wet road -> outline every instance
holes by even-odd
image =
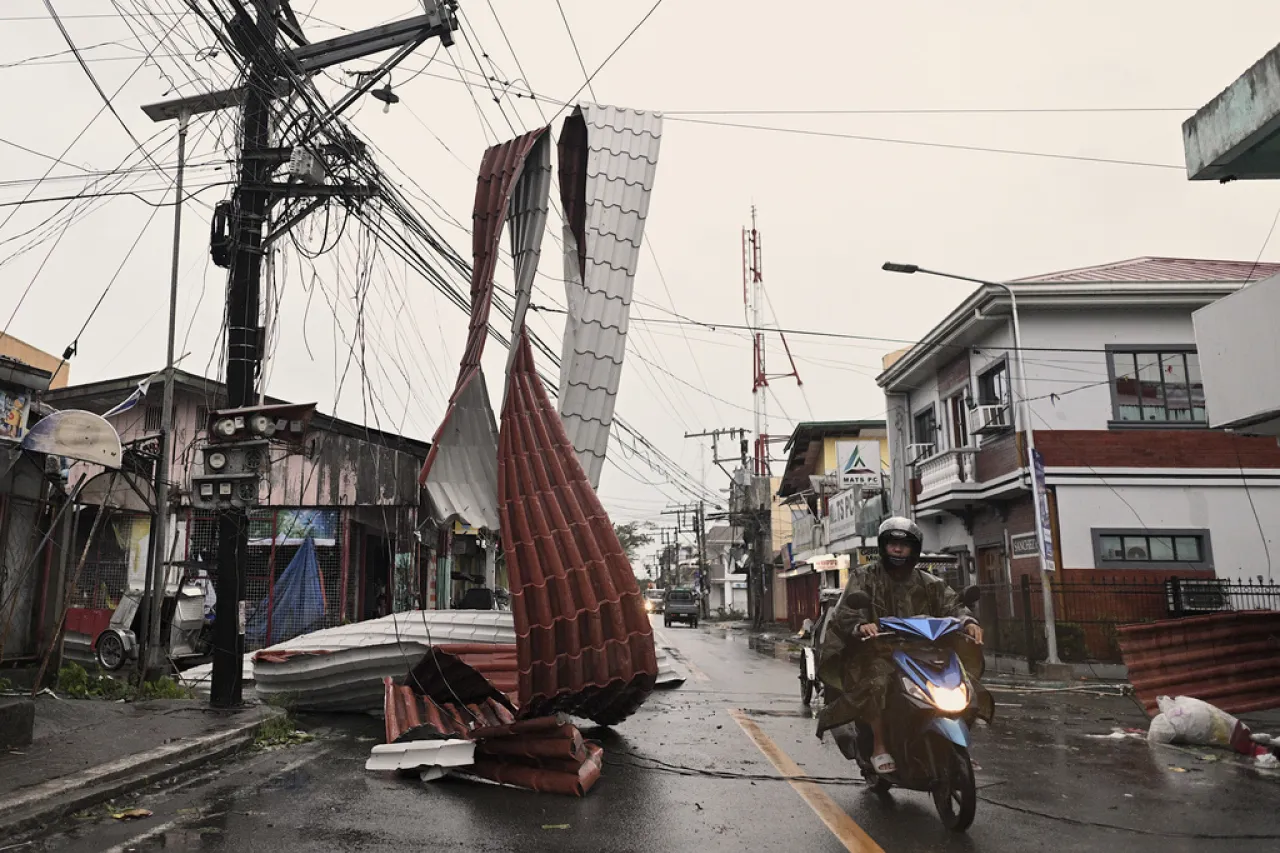
[[[813,721],[798,700],[797,669],[783,648],[706,624],[700,629],[658,628],[659,636],[687,666],[692,677],[680,689],[657,693],[636,715],[614,730],[583,729],[606,746],[605,776],[584,800],[450,780],[427,784],[363,771],[364,760],[381,733],[381,722],[369,716],[304,720],[319,738],[304,746],[254,755],[162,791],[143,792],[126,804],[151,808],[153,817],[128,824],[89,815],[68,823],[65,833],[20,849],[58,851],[381,851],[423,849],[446,851],[758,851],[1094,851],[1111,847],[1129,851],[1280,850],[1280,820],[1275,809],[1280,780],[1213,750],[1150,749],[1144,740],[1098,740],[1116,727],[1143,725],[1144,719],[1130,699],[1083,694],[997,690],[997,722],[974,733],[980,797],[977,820],[966,837],[951,836],[941,828],[927,795],[895,791],[887,802],[868,793],[832,743],[813,738]],[[791,783],[778,778],[783,772],[832,780],[823,784]]]

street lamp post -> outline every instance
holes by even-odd
[[[1007,284],[926,269],[916,265],[885,262],[881,268],[886,271],[904,274],[919,273],[1003,289],[1009,295],[1012,317],[1013,343],[1017,365],[1020,403],[1017,410],[1019,419],[1026,436],[1027,451],[1026,455],[1036,519],[1034,525],[1037,538],[1047,646],[1047,664],[1060,665],[1052,594],[1047,566],[1045,536],[1039,513],[1043,497],[1035,473],[1033,459],[1035,453],[1034,430],[1032,423],[1016,296],[1014,288]]]

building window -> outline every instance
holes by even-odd
[[[1008,406],[1009,400],[1009,390],[1007,366],[1007,362],[1001,361],[998,365],[979,375],[978,380],[978,403],[985,406],[990,405]]]
[[[156,431],[161,429],[162,425],[162,407],[158,406],[147,406],[145,410],[144,419],[144,430],[151,431]]]
[[[1205,530],[1102,530],[1092,530],[1097,567],[1129,569],[1162,568],[1181,568],[1207,570],[1213,569],[1209,532]]]
[[[936,417],[933,405],[931,404],[927,408],[915,414],[913,420],[913,443],[919,445],[935,446],[937,441],[937,428]]]
[[[1108,357],[1113,398],[1114,420],[1120,422],[1175,424],[1203,424],[1207,422],[1204,393],[1197,353],[1192,349],[1137,350],[1126,348],[1109,350]]]
[[[198,405],[196,409],[196,414],[195,431],[202,432],[206,431],[210,412],[208,407],[204,405]]]

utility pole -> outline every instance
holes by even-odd
[[[245,86],[154,106],[190,115],[240,105],[242,112],[242,134],[236,187],[231,200],[215,208],[215,235],[211,249],[215,262],[230,269],[226,308],[226,380],[228,409],[241,410],[225,420],[233,431],[246,424],[260,437],[274,433],[274,419],[248,410],[257,404],[264,331],[260,323],[260,295],[263,258],[268,246],[328,198],[368,197],[377,193],[376,187],[326,182],[325,155],[357,157],[342,131],[329,130],[342,112],[420,45],[435,36],[451,47],[457,0],[424,0],[424,14],[309,44],[286,0],[254,0],[239,5],[222,42],[242,55],[248,70]],[[224,466],[234,450],[206,454],[206,477],[193,486],[193,502],[218,508],[217,606],[214,631],[211,705],[228,708],[242,703],[242,663],[246,612],[244,566],[248,550],[248,507],[257,503],[257,477],[266,455],[257,453],[255,465],[219,482],[209,456],[217,456]],[[271,146],[272,99],[288,95],[306,76],[339,64],[390,50],[395,52],[333,105],[300,126],[308,138]],[[310,198],[268,233],[264,234],[273,202],[286,197]],[[294,181],[284,183],[271,180],[276,169],[287,163]],[[276,41],[281,29],[297,46],[286,51]],[[340,141],[335,145],[321,145],[318,137],[326,132]],[[301,430],[303,421],[289,416],[282,422]],[[242,459],[253,453],[241,444]],[[225,231],[217,233],[219,214]],[[257,13],[251,20],[246,5]]]
[[[686,530],[686,516],[689,521],[687,529],[694,535],[698,566],[698,588],[700,592],[703,616],[709,616],[710,581],[706,558],[705,523],[705,501],[700,501],[696,504],[688,504],[661,511],[663,515],[674,515],[678,518],[674,538],[677,549],[677,566],[679,558],[679,535]]]
[[[724,467],[726,463],[738,461],[742,467],[747,467],[747,453],[746,438],[748,431],[744,428],[718,428],[694,433],[685,433],[684,438],[711,438],[713,461],[726,475],[732,477],[731,472]],[[730,439],[739,438],[742,442],[737,456],[720,457],[718,442],[721,436],[726,436]]]

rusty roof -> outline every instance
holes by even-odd
[[[1015,279],[1012,283],[1084,283],[1089,282],[1112,283],[1139,283],[1244,282],[1259,280],[1280,273],[1280,264],[1243,261],[1191,259],[1162,257],[1142,257],[1133,259]]]
[[[651,692],[658,672],[653,635],[631,566],[536,371],[527,331],[522,328],[515,344],[519,351],[510,371],[499,439],[499,500],[503,543],[511,585],[519,664],[519,700],[522,714],[535,716],[562,710],[604,724],[616,723],[633,713]]]
[[[1280,611],[1240,611],[1122,626],[1118,630],[1120,646],[1134,690],[1148,711],[1155,714],[1159,695],[1199,698],[1233,714],[1280,708]],[[1184,590],[1190,590],[1194,581],[1183,581]],[[1217,583],[1211,580],[1200,583],[1210,585]]]

